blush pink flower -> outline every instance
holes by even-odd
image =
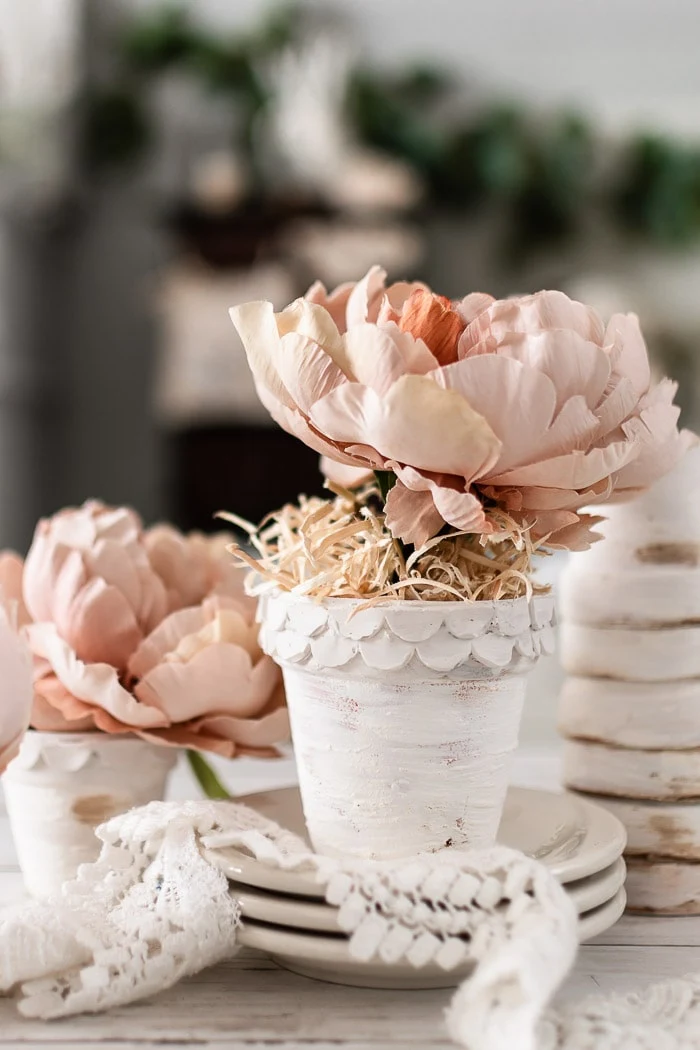
[[[162,620],[167,611],[166,587],[151,565],[146,551],[141,542],[142,524],[137,514],[127,508],[113,508],[92,500],[79,508],[64,510],[50,518],[39,522],[24,568],[23,589],[25,604],[34,621],[52,623],[80,660],[92,663],[105,663],[119,669],[125,668],[129,658],[142,639]]]
[[[397,479],[387,498],[386,523],[394,535],[419,547],[446,525],[474,534],[492,531],[488,507],[500,507],[531,529],[532,537],[574,549],[589,545],[591,520],[580,508],[643,489],[672,467],[695,438],[677,429],[678,409],[673,403],[676,385],[667,380],[652,386],[647,350],[635,315],[614,315],[606,326],[594,310],[554,290],[501,301],[478,292],[454,303],[420,285],[385,285],[385,273],[375,266],[357,285],[346,285],[329,294],[319,285],[278,314],[270,303],[255,302],[236,307],[230,313],[243,341],[261,399],[279,425],[319,452],[340,483],[348,484],[348,469],[393,471]]]
[[[235,540],[231,534],[223,532],[209,536],[195,532],[186,535],[166,523],[145,530],[143,541],[153,568],[165,585],[168,597],[169,611],[198,604],[211,595],[225,595],[235,598],[252,610],[256,604],[244,594],[244,581],[247,573],[234,560],[227,549]]]
[[[33,699],[31,655],[25,641],[19,636],[16,623],[17,605],[4,596],[0,598],[0,666],[2,670],[0,681],[0,774],[17,754],[25,732],[29,725]]]

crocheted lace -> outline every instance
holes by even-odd
[[[83,867],[57,900],[23,904],[0,914],[0,991],[19,989],[18,1008],[27,1017],[50,1019],[83,1012],[97,1012],[145,998],[235,953],[242,913],[225,876],[201,851],[235,845],[272,867],[311,872],[318,881],[328,903],[339,908],[339,922],[349,936],[349,952],[357,959],[405,960],[418,968],[430,963],[448,970],[473,962],[473,970],[454,995],[446,1020],[452,1038],[473,1050],[689,1050],[700,1043],[700,978],[665,983],[639,997],[595,998],[556,1012],[543,1013],[570,968],[576,949],[576,914],[571,900],[545,867],[515,851],[501,848],[478,853],[451,853],[402,862],[343,862],[313,855],[301,839],[243,805],[223,802],[155,803],[110,820],[97,831],[103,845],[98,862]]]

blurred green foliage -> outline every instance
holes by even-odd
[[[536,115],[518,106],[494,106],[465,117],[459,106],[459,81],[441,69],[421,65],[390,73],[364,67],[353,70],[348,86],[347,115],[358,140],[402,159],[418,172],[426,188],[426,206],[437,209],[476,210],[491,206],[506,214],[510,250],[517,252],[575,237],[593,207],[619,229],[655,244],[682,246],[700,237],[700,149],[641,134],[622,146],[620,162],[601,173],[600,158],[610,153],[610,145],[599,138],[589,124],[576,114]],[[181,7],[169,5],[130,24],[120,43],[121,68],[117,83],[92,94],[86,102],[85,155],[96,169],[136,160],[152,144],[154,133],[148,118],[147,86],[152,79],[176,68],[198,77],[206,88],[229,97],[239,116],[240,138],[234,147],[249,152],[248,160],[255,169],[253,126],[268,101],[264,69],[308,28],[301,6],[291,3],[273,10],[252,32],[228,37],[202,28]]]

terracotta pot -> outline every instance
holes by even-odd
[[[495,842],[507,789],[510,755],[516,747],[525,688],[525,676],[542,652],[553,651],[553,600],[547,597],[493,602],[389,602],[369,608],[352,599],[329,599],[321,603],[278,590],[260,599],[261,645],[283,668],[305,817],[315,850],[326,855],[389,859],[452,848],[485,847]]]
[[[94,833],[94,828],[104,821],[129,809],[164,797],[168,775],[178,759],[175,749],[150,744],[136,737],[127,737],[91,732],[76,734],[31,732],[26,735],[19,754],[2,777],[4,794],[20,865],[28,892],[37,897],[46,897],[59,892],[63,883],[75,876],[80,865],[94,861],[99,853],[100,844]]]

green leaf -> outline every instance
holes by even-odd
[[[187,756],[190,767],[194,775],[207,798],[217,800],[224,800],[233,798],[221,782],[212,768],[199,752],[188,750]]]

